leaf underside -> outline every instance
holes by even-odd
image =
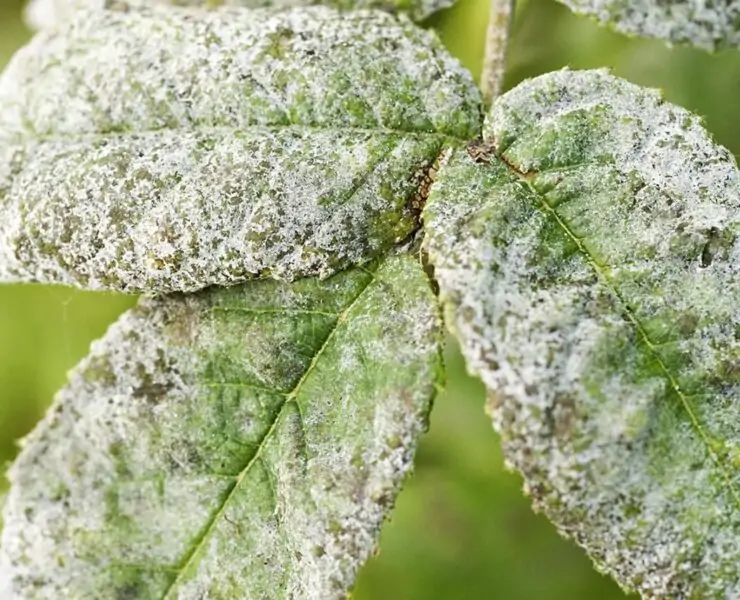
[[[44,420],[24,442],[22,452],[10,471],[12,486],[5,506],[0,563],[0,594],[4,598],[147,599],[344,598],[358,567],[375,547],[378,530],[411,463],[419,435],[424,431],[441,366],[440,323],[434,298],[422,268],[410,255],[395,255],[368,269],[354,269],[322,281],[310,278],[289,284],[266,280],[229,288],[215,288],[193,295],[147,300],[121,317],[73,373]]]
[[[437,38],[407,21],[375,10],[343,14],[321,7],[283,11],[157,7],[133,12],[83,11],[58,28],[41,33],[14,57],[0,83],[0,282],[31,281],[142,293],[194,291],[213,284],[230,285],[251,278],[268,276],[288,280],[307,275],[327,276],[350,265],[368,262],[412,234],[418,227],[419,191],[442,148],[477,136],[481,127],[480,97],[471,77],[444,49]]]
[[[263,8],[284,9],[294,7],[308,7],[320,4],[344,11],[360,9],[375,9],[406,14],[415,21],[421,21],[437,11],[452,6],[456,0],[30,0],[25,12],[26,21],[32,29],[38,29],[52,26],[73,15],[75,11],[88,9],[99,10],[137,10],[164,5],[210,8],[221,7],[246,8],[250,9]]]
[[[498,99],[484,128],[484,144],[454,151],[444,161],[425,208],[426,244],[441,291],[448,322],[461,341],[468,365],[488,385],[494,426],[501,434],[508,463],[523,473],[526,490],[560,530],[586,548],[598,567],[646,598],[695,598],[723,600],[740,596],[740,272],[740,176],[730,152],[712,142],[696,116],[663,101],[659,95],[598,71],[563,71],[532,79]]]
[[[558,0],[577,14],[589,16],[621,33],[628,35],[660,39],[672,44],[683,44],[690,45],[710,51],[726,48],[740,48],[740,1],[736,0],[689,1],[683,0]]]

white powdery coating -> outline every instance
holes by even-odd
[[[410,204],[420,180],[419,165],[430,164],[441,145],[436,139],[405,137],[393,134],[290,129],[251,128],[244,133],[222,130],[132,135],[112,139],[16,145],[26,155],[21,172],[13,177],[6,195],[5,221],[0,227],[0,280],[56,282],[89,289],[113,289],[129,292],[195,291],[208,285],[230,285],[258,275],[290,280],[302,275],[327,276],[348,265],[362,263],[406,238],[418,225]]]
[[[307,275],[326,276],[350,265],[369,261],[417,229],[415,201],[424,174],[444,144],[476,136],[480,128],[480,98],[471,78],[434,38],[408,21],[380,12],[360,11],[347,16],[326,8],[297,9],[282,12],[235,9],[205,10],[161,7],[131,12],[80,12],[70,21],[41,34],[17,54],[0,80],[0,131],[7,142],[0,158],[0,280],[61,283],[90,288],[150,293],[196,290],[212,284],[232,284],[257,275],[289,279]]]
[[[378,11],[363,10],[346,14],[324,7],[283,10],[204,9],[155,7],[134,11],[79,11],[74,18],[51,30],[37,34],[27,46],[16,53],[0,79],[2,131],[15,131],[34,137],[131,132],[223,126],[238,129],[255,125],[300,125],[336,129],[354,127],[446,135],[466,139],[474,138],[479,128],[479,96],[471,77],[448,53],[434,34],[423,30],[407,20]]]
[[[700,598],[726,600],[740,597],[740,315],[740,223],[740,175],[730,152],[714,143],[693,115],[660,99],[659,95],[600,72],[562,72],[529,80],[497,100],[483,135],[488,147],[453,151],[440,169],[424,213],[428,248],[450,325],[460,339],[469,369],[482,378],[491,392],[489,407],[509,464],[524,474],[525,489],[563,532],[585,547],[599,568],[646,598]]]
[[[699,211],[711,204],[714,210],[726,211],[736,206],[740,175],[729,151],[713,142],[704,128],[700,118],[680,107],[665,102],[658,90],[646,89],[614,76],[606,69],[579,71],[563,70],[528,80],[503,96],[493,107],[484,127],[484,139],[495,144],[499,152],[516,152],[516,145],[526,147],[534,135],[544,138],[544,130],[565,126],[558,122],[571,115],[592,113],[593,117],[578,130],[569,130],[586,147],[580,150],[583,161],[612,163],[619,166],[620,171],[637,174],[644,183],[665,189],[666,193],[692,197],[698,196],[703,202],[696,206],[686,203],[689,210]],[[561,152],[576,144],[569,139],[564,139],[559,147],[555,140],[552,148],[538,156],[517,155],[517,167],[524,172],[541,170],[546,161],[549,169],[569,158]],[[718,199],[731,194],[726,204]],[[599,115],[613,117],[611,123]]]
[[[619,32],[631,35],[661,39],[673,44],[688,44],[710,51],[723,48],[740,46],[740,1],[735,0],[559,0],[577,14],[592,16],[605,25],[612,27]]]
[[[378,532],[411,465],[420,434],[424,431],[440,368],[441,322],[424,272],[412,257],[398,255],[371,269],[345,272],[326,281],[306,279],[291,285],[267,281],[193,295],[147,300],[121,318],[75,370],[42,423],[30,434],[9,474],[12,486],[3,512],[4,526],[0,555],[0,589],[6,599],[187,599],[280,598],[322,600],[345,598],[359,567],[376,547]],[[361,356],[362,364],[342,359],[347,356]]]
[[[435,12],[453,5],[455,0],[415,0],[410,3],[400,0],[331,0],[327,2],[319,2],[315,0],[219,0],[215,2],[208,0],[30,0],[25,9],[24,16],[27,24],[33,29],[47,28],[73,15],[75,11],[88,9],[137,10],[159,5],[185,6],[210,8],[218,6],[238,7],[251,9],[271,7],[277,9],[323,4],[344,10],[366,9],[375,8],[392,12],[401,12],[407,14],[416,21],[423,20]]]
[[[736,266],[740,257],[740,173],[731,152],[713,142],[698,118],[682,108],[664,102],[657,91],[643,89],[601,70],[576,72],[566,70],[522,84],[495,104],[483,134],[517,170],[530,175],[535,188],[544,192],[596,262],[600,264],[655,344],[677,343],[682,354],[690,355],[695,372],[714,373],[734,353],[738,343],[736,328],[740,320],[737,309],[740,287]],[[675,340],[676,327],[686,330]]]

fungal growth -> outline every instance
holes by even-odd
[[[308,278],[291,285],[267,280],[144,302],[121,318],[76,369],[41,425],[23,443],[24,448],[10,472],[12,488],[5,505],[0,562],[0,595],[4,598],[107,598],[168,599],[303,598],[319,600],[345,598],[357,570],[376,546],[378,530],[411,466],[419,436],[424,432],[441,369],[439,316],[423,270],[411,257],[399,254],[367,269],[350,270],[323,281]]]
[[[429,169],[443,149],[476,136],[480,129],[480,96],[471,78],[431,34],[385,13],[364,11],[342,16],[326,8],[267,11],[175,9],[162,7],[130,12],[82,12],[59,28],[39,34],[13,61],[0,80],[0,130],[4,139],[0,177],[3,217],[0,221],[0,281],[31,281],[139,293],[191,292],[210,285],[232,285],[250,278],[267,276],[288,280],[310,275],[325,277],[354,264],[365,264],[413,234],[420,224],[410,202],[424,183],[417,175]]]
[[[212,2],[153,0],[35,0],[51,20],[0,76],[0,283],[35,282],[146,294],[137,307],[121,317],[78,366],[10,469],[0,545],[0,597],[16,600],[121,600],[346,599],[359,567],[375,549],[379,530],[408,471],[442,377],[440,307],[473,372],[487,385],[492,422],[501,435],[508,464],[523,473],[526,491],[562,532],[582,544],[600,569],[645,598],[724,600],[740,597],[740,174],[731,153],[713,142],[696,116],[604,71],[560,71],[526,81],[496,100],[484,121],[480,90],[434,34],[412,23],[450,0],[330,0],[334,7],[245,7],[270,0]],[[563,0],[625,31],[710,48],[740,45],[738,0],[711,4],[640,0],[627,4]],[[503,79],[503,47],[485,61],[486,105]],[[510,5],[493,7],[488,47],[506,39]],[[352,8],[382,5],[388,12]]]
[[[487,162],[476,161],[466,150],[455,150],[440,170],[425,210],[426,242],[450,326],[459,337],[469,368],[483,379],[490,391],[489,408],[510,465],[524,474],[526,491],[562,532],[584,546],[602,570],[646,598],[729,598],[738,596],[740,541],[740,325],[737,307],[740,300],[740,175],[730,152],[714,143],[693,114],[663,101],[657,93],[634,86],[603,71],[559,72],[538,77],[505,94],[495,103],[483,132],[494,153]]]
[[[628,35],[661,39],[672,44],[690,45],[709,51],[740,47],[740,0],[701,0],[697,1],[683,0],[559,0],[575,13],[591,17],[621,33]]]
[[[176,6],[206,8],[227,7],[231,8],[254,9],[266,8],[283,9],[294,7],[309,7],[320,4],[344,11],[352,11],[358,9],[374,9],[403,14],[415,21],[422,21],[436,12],[453,5],[456,0],[331,0],[324,2],[313,0],[31,0],[26,8],[25,15],[27,23],[34,29],[50,27],[82,10],[137,10],[160,6]]]

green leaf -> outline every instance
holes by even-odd
[[[481,129],[480,97],[471,77],[443,48],[437,38],[405,20],[371,10],[344,16],[325,7],[278,12],[237,9],[208,10],[161,8],[132,12],[84,12],[58,30],[40,33],[13,61],[0,80],[0,218],[0,281],[37,281],[89,288],[151,293],[197,290],[211,284],[230,285],[258,275],[290,280],[303,275],[327,276],[349,265],[367,262],[414,233],[418,226],[419,195],[428,170],[444,147],[476,136]]]
[[[577,14],[589,16],[621,33],[628,35],[661,39],[671,44],[687,44],[710,51],[730,47],[740,47],[740,3],[736,0],[718,0],[710,2],[695,2],[687,0],[558,0]]]
[[[23,443],[23,450],[10,471],[11,489],[5,506],[0,567],[2,598],[189,599],[232,600],[236,598],[344,598],[357,570],[375,547],[378,531],[411,464],[418,439],[424,429],[441,370],[441,327],[434,296],[421,266],[410,255],[396,255],[369,270],[354,269],[324,281],[308,278],[292,284],[266,281],[143,302],[120,319],[75,370],[43,421]]]
[[[278,9],[322,5],[345,11],[360,9],[377,9],[395,13],[406,14],[415,21],[420,21],[440,10],[452,6],[456,0],[30,0],[25,12],[27,24],[34,29],[49,27],[70,16],[76,11],[86,9],[107,10],[137,10],[164,5],[191,7],[214,8],[223,6],[235,8],[246,8],[251,9],[272,7]]]
[[[483,142],[451,153],[444,161],[425,210],[426,244],[441,291],[448,322],[461,341],[469,368],[481,377],[491,392],[489,406],[509,464],[523,473],[526,491],[562,532],[586,548],[599,569],[648,598],[726,599],[740,596],[740,316],[740,175],[731,153],[713,142],[696,116],[664,101],[656,91],[643,89],[601,71],[561,71],[530,80],[498,99],[486,124]]]

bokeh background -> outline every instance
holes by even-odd
[[[464,599],[529,600],[607,600],[627,598],[614,583],[596,573],[581,550],[559,536],[545,518],[534,514],[521,492],[520,477],[504,470],[498,442],[483,411],[483,392],[480,383],[468,377],[455,347],[448,352],[448,387],[436,402],[430,429],[421,446],[415,475],[410,479],[382,535],[381,552],[364,567],[353,597],[357,600],[453,600]],[[566,66],[576,68],[611,67],[615,73],[639,84],[662,88],[667,98],[703,116],[717,140],[738,155],[740,148],[740,52],[727,52],[714,56],[686,48],[667,49],[659,42],[627,39],[574,16],[552,0],[522,0],[517,8],[506,83],[509,88],[522,79]],[[0,286],[0,461],[11,461],[17,451],[15,441],[31,429],[65,379],[65,373],[86,353],[90,343],[136,299],[116,295],[83,293],[67,289],[35,286]],[[453,8],[431,19],[429,25],[437,29],[450,50],[476,74],[480,71],[488,0],[462,0]],[[30,35],[21,22],[21,0],[0,0],[0,66]]]

